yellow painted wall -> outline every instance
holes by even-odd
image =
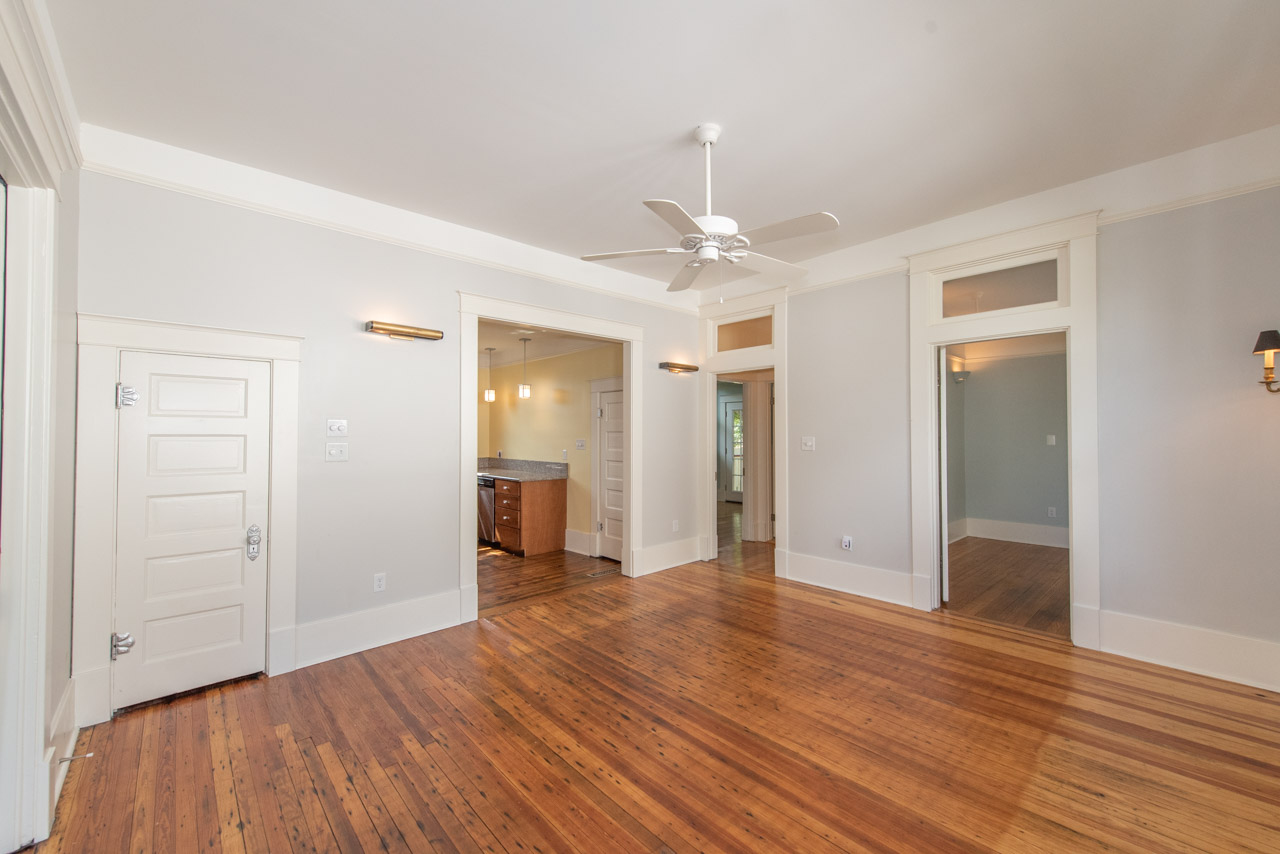
[[[590,402],[590,380],[622,376],[622,344],[613,344],[561,356],[529,361],[527,376],[533,393],[529,400],[517,399],[517,386],[521,381],[521,363],[493,368],[493,381],[498,400],[491,404],[483,403],[483,389],[479,393],[479,456],[496,456],[500,449],[505,458],[562,462],[562,451],[567,449],[569,466],[567,528],[582,532],[591,531],[591,451],[594,439],[594,423]],[[574,442],[579,439],[585,439],[585,449],[576,451]]]

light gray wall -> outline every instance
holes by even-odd
[[[910,483],[907,277],[903,272],[798,295],[788,302],[788,363],[790,551],[902,573],[910,573]],[[816,437],[816,452],[800,452],[801,436]],[[853,535],[853,551],[840,550],[840,536]]]
[[[1103,227],[1099,239],[1099,401],[1102,591],[1103,608],[1263,639],[1280,640],[1280,563],[1277,559],[1277,485],[1280,481],[1280,395],[1268,395],[1259,385],[1263,357],[1250,354],[1259,331],[1280,325],[1280,189],[1271,189]]]
[[[948,522],[954,522],[967,517],[965,467],[965,383],[955,383],[948,368],[946,379],[947,474]]]
[[[1065,353],[967,362],[971,375],[963,385],[964,461],[965,508],[969,518],[1067,527],[1068,520],[1067,366]],[[1048,446],[1047,435],[1055,435],[1057,444]],[[1056,508],[1056,518],[1047,517],[1048,507]]]
[[[656,363],[670,354],[696,352],[696,317],[394,246],[116,178],[86,172],[82,179],[80,303],[81,311],[303,336],[300,405],[298,620],[305,622],[458,588],[459,355],[459,290],[635,324],[645,328],[643,406],[643,545],[652,546],[690,535],[672,533],[671,519],[679,519],[685,532],[695,530],[695,442],[697,419],[696,383],[656,370]],[[367,319],[385,319],[445,330],[443,342],[397,342],[361,331]],[[324,463],[325,419],[343,417],[350,421],[350,463]],[[374,595],[370,579],[375,568],[388,571],[387,591]]]

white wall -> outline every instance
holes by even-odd
[[[1259,384],[1263,357],[1250,354],[1258,333],[1280,325],[1280,189],[1271,189],[1103,227],[1099,241],[1099,409],[1101,512],[1102,608],[1271,641],[1280,640],[1280,570],[1277,563],[1277,485],[1280,481],[1280,395],[1268,395]]]
[[[654,370],[643,373],[644,490],[643,545],[651,548],[688,534],[671,534],[670,518],[694,519],[694,434],[697,414],[695,385],[657,370],[656,363],[669,354],[696,352],[696,320],[693,316],[337,232],[96,173],[82,175],[80,311],[304,336],[300,397],[298,620],[300,624],[458,588],[458,378],[460,373],[458,290],[644,326],[644,353]],[[403,343],[361,331],[369,318],[444,329],[444,341]],[[349,419],[350,463],[324,463],[325,420],[333,416]],[[372,593],[373,571],[387,571],[387,591]]]
[[[898,573],[909,594],[910,539],[907,275],[900,273],[798,295],[788,301],[788,355],[790,551],[794,565],[796,555],[807,555],[836,563],[824,566],[822,578],[801,572],[792,576],[804,580],[836,579],[834,586],[874,595],[874,587],[861,587],[865,569]],[[804,435],[816,438],[815,452],[799,451]],[[841,550],[840,537],[853,536],[853,550]]]

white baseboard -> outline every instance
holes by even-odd
[[[635,550],[633,564],[633,577],[639,577],[689,563],[697,562],[700,558],[699,545],[701,539],[694,537],[665,543],[639,550]]]
[[[791,578],[790,573],[789,552],[784,549],[775,548],[774,557],[774,564],[775,576],[783,578]]]
[[[912,577],[910,573],[897,572],[809,555],[791,552],[788,558],[788,579],[825,588],[909,606],[912,602]]]
[[[947,528],[948,532],[948,543],[953,543],[968,536],[968,519],[960,519],[948,522]]]
[[[957,524],[963,524],[967,536],[1053,547],[1069,548],[1069,528],[1047,525],[969,518]]]
[[[76,726],[82,728],[106,721],[111,718],[110,696],[110,665],[73,672],[72,678],[75,693],[74,706],[74,721]]]
[[[565,530],[565,550],[575,553],[588,556],[595,556],[595,534],[569,529]]]
[[[478,619],[478,585],[474,584],[465,586],[460,590],[460,623],[473,622]]]
[[[1101,612],[1097,607],[1075,604],[1071,604],[1070,623],[1071,642],[1076,647],[1096,650],[1100,649],[1100,622]]]
[[[459,624],[460,615],[460,591],[454,590],[298,625],[296,634],[298,667],[305,667]]]
[[[268,634],[267,672],[269,676],[274,676],[289,672],[295,669],[297,660],[296,655],[296,627],[290,626],[270,630]]]
[[[1273,691],[1280,691],[1280,643],[1224,633],[1218,631],[1104,610],[1100,615],[1101,649],[1106,652]]]

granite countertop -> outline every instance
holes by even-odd
[[[563,479],[567,479],[567,473],[558,473],[514,470],[497,468],[490,468],[478,474],[498,479],[525,482]]]

